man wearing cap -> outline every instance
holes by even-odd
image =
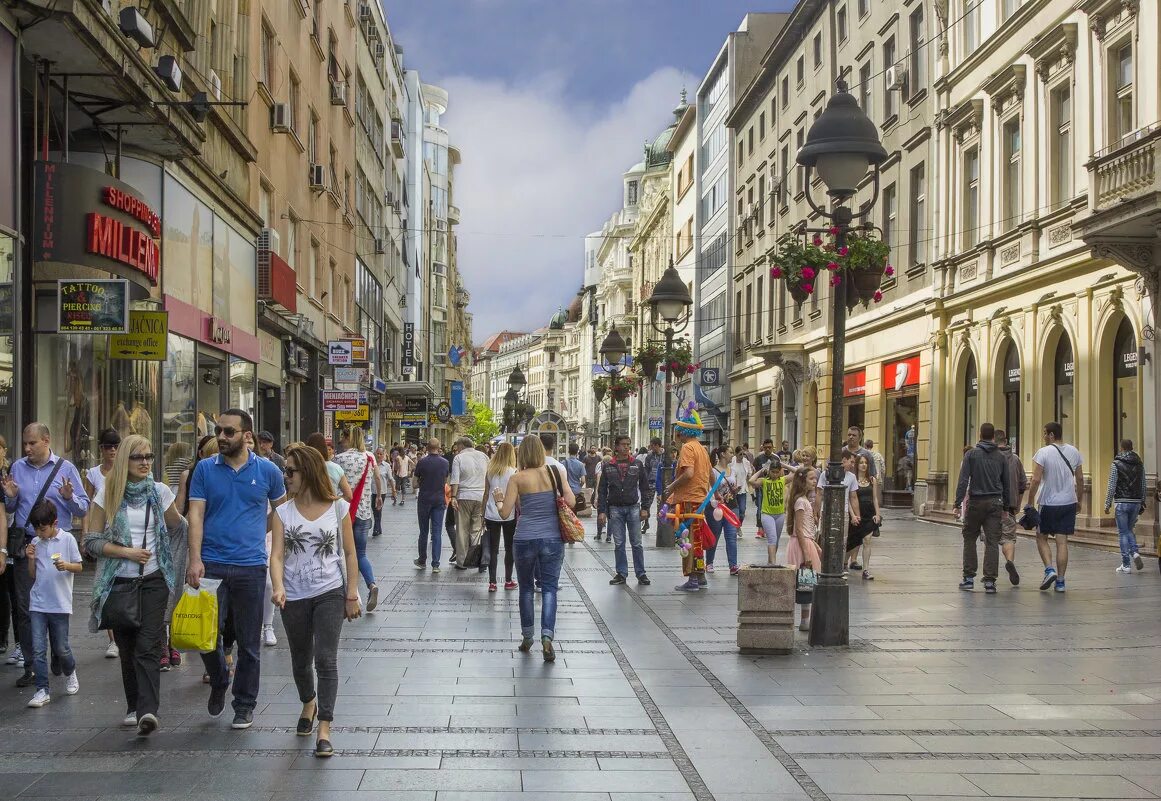
[[[258,454],[264,458],[269,460],[282,472],[285,468],[285,461],[283,457],[277,453],[274,447],[274,437],[272,433],[264,430],[259,432],[257,436],[257,442]]]
[[[691,410],[688,416],[674,421],[674,437],[680,448],[675,478],[665,489],[664,494],[672,511],[680,504],[682,513],[692,515],[709,495],[712,477],[712,468],[707,451],[699,440],[703,427],[695,411]],[[706,538],[712,536],[704,522],[693,520],[687,528],[691,547],[683,553],[682,570],[688,581],[675,587],[676,591],[695,592],[709,585],[705,577],[705,549],[707,545]],[[675,525],[680,529],[683,523],[679,520]]]

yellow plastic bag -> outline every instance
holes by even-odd
[[[175,606],[171,621],[170,632],[171,645],[175,650],[207,652],[216,650],[219,634],[217,589],[221,581],[202,578],[199,589],[185,585],[181,597]]]

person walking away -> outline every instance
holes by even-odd
[[[413,564],[421,570],[427,566],[428,544],[430,538],[431,558],[431,573],[440,573],[440,561],[444,518],[447,507],[445,491],[450,470],[449,462],[441,454],[441,443],[436,439],[431,439],[427,444],[426,455],[418,461],[414,472],[418,488],[418,520],[419,526],[418,557]]]
[[[750,486],[757,490],[759,500],[760,522],[767,544],[768,565],[776,564],[779,542],[786,523],[786,481],[780,457],[774,453],[751,478]],[[731,569],[731,575],[738,575],[738,569],[735,564]]]
[[[584,509],[587,504],[584,499],[583,491],[586,472],[584,464],[579,458],[579,446],[575,443],[570,443],[568,449],[568,455],[563,463],[569,484],[577,500],[578,511]]]
[[[513,515],[519,503],[520,512],[513,540],[519,588],[519,608],[522,636],[519,651],[526,653],[530,651],[533,644],[535,601],[534,575],[538,576],[541,590],[541,639],[544,662],[555,661],[554,641],[556,634],[557,599],[559,576],[565,552],[556,500],[558,482],[545,464],[544,446],[538,437],[528,436],[521,441],[517,456],[517,471],[510,478],[502,498],[497,491],[492,493],[499,506],[498,513],[502,519]],[[575,505],[575,498],[567,482],[560,482],[559,492],[569,506]]]
[[[452,497],[451,504],[456,512],[456,532],[455,547],[457,558],[456,569],[466,569],[465,561],[472,543],[483,534],[483,502],[489,459],[480,451],[476,450],[471,438],[463,437],[456,441],[460,449],[452,465],[449,481]]]
[[[444,528],[448,538],[451,554],[448,562],[454,566],[457,560],[456,553],[456,532],[457,526],[456,511],[452,504],[453,496],[450,485],[444,485],[444,501],[446,509],[444,517]],[[440,454],[448,463],[449,476],[460,447],[459,442],[453,442],[450,453],[441,449]]]
[[[1121,439],[1120,450],[1111,464],[1104,506],[1105,514],[1115,503],[1115,518],[1118,530],[1122,564],[1115,569],[1119,573],[1131,573],[1131,562],[1138,571],[1143,570],[1144,564],[1138,550],[1134,529],[1138,517],[1145,509],[1146,485],[1143,463],[1140,457],[1133,449],[1133,442],[1129,439]]]
[[[869,452],[874,473],[877,495],[877,500],[881,508],[883,503],[882,496],[882,492],[885,487],[886,468],[884,456],[874,448],[874,442],[870,439],[866,439],[863,443],[864,449]]]
[[[768,467],[771,461],[778,455],[774,453],[774,444],[772,438],[767,438],[763,441],[761,450],[754,460],[753,465],[755,473]],[[757,528],[755,537],[760,539],[766,536],[766,529],[762,520],[762,507],[763,503],[761,485],[759,484],[753,495],[755,507]],[[780,462],[785,462],[790,460],[778,457]],[[745,522],[743,517],[741,523]]]
[[[612,450],[606,447],[602,449],[602,461],[597,467],[597,483],[599,487],[602,471],[606,468],[612,458]],[[599,541],[603,532],[607,543],[612,543],[612,535],[606,526],[602,526],[598,521],[597,534],[597,541]],[[553,461],[550,456],[546,458],[546,463],[551,465]]]
[[[745,518],[749,479],[754,471],[753,463],[740,445],[734,451],[733,457],[729,462],[726,472],[726,480],[733,491],[736,499],[736,509],[739,521],[744,522]]]
[[[980,441],[964,455],[961,465],[955,500],[957,512],[966,498],[967,504],[962,516],[963,556],[963,579],[959,586],[960,590],[971,591],[974,587],[974,580],[978,567],[977,540],[982,529],[985,541],[983,575],[983,582],[986,594],[996,594],[995,582],[998,574],[999,546],[1005,500],[1010,496],[1009,470],[1006,458],[996,445],[994,425],[984,422],[980,427]]]
[[[873,538],[878,536],[881,519],[879,503],[878,479],[871,474],[872,466],[872,459],[863,453],[855,458],[856,494],[856,502],[858,506],[858,517],[849,524],[846,546],[846,562],[852,563],[862,547],[862,579],[867,580],[875,579],[870,571],[871,546]]]
[[[204,578],[221,580],[217,593],[220,623],[232,618],[238,649],[233,685],[234,730],[251,727],[260,684],[261,629],[267,570],[266,536],[269,507],[282,504],[285,494],[283,476],[272,463],[247,450],[246,443],[253,435],[253,420],[247,411],[234,408],[220,414],[214,428],[219,454],[196,464],[189,492],[189,558],[185,582],[196,589]],[[221,642],[215,650],[201,655],[212,686],[207,706],[211,718],[221,716],[231,680]]]
[[[100,463],[88,469],[82,476],[82,484],[87,495],[92,499],[104,485],[106,476],[112,468],[121,440],[119,432],[113,428],[108,428],[101,431],[98,437],[98,445],[101,459]],[[105,652],[106,658],[118,658],[118,647],[114,639],[113,632],[109,630],[106,632],[109,644]],[[82,532],[90,531],[88,515],[82,523]],[[168,647],[163,657],[168,665]],[[90,504],[89,515],[93,512],[92,504]],[[177,662],[180,664],[180,654]]]
[[[27,545],[32,541],[33,533],[28,521],[33,507],[44,501],[51,502],[56,510],[56,519],[62,528],[70,527],[73,517],[82,518],[87,514],[90,502],[79,473],[72,463],[52,451],[50,430],[44,423],[34,422],[27,425],[21,434],[25,456],[13,464],[4,482],[5,505],[9,524],[6,550],[13,561],[12,567],[17,609],[17,635],[25,672],[16,681],[16,687],[28,687],[34,683],[32,630],[29,606],[33,580],[27,560]]]
[[[331,453],[332,449],[325,436],[320,432],[315,432],[307,437],[305,444],[316,449],[324,460],[326,470],[335,494],[342,498],[350,503],[353,496],[351,487],[347,480],[345,470],[331,459]]]
[[[496,497],[503,497],[510,478],[516,471],[516,454],[511,442],[502,442],[490,461],[486,472],[486,502],[484,517],[489,557],[489,592],[496,592],[499,548],[502,536],[505,549],[505,590],[513,590],[518,587],[513,579],[514,556],[513,542],[516,526],[515,514],[506,519],[501,517]]]
[[[275,450],[275,442],[273,434],[268,431],[261,431],[257,434],[256,441],[256,448],[258,455],[271,461],[281,472],[285,467],[285,459]]]
[[[126,712],[122,725],[137,727],[138,736],[148,736],[159,727],[161,660],[167,656],[166,614],[172,600],[181,590],[172,547],[172,536],[185,523],[176,506],[176,496],[167,484],[153,481],[152,469],[155,456],[148,438],[132,434],[125,439],[102,486],[94,494],[84,537],[84,550],[99,561],[93,587],[89,627],[92,632],[106,627],[115,639],[119,653]],[[115,586],[137,582],[140,619],[136,628],[110,628],[101,620],[106,601]]]
[[[365,451],[364,431],[360,426],[344,431],[339,440],[341,450],[335,457],[335,461],[343,470],[349,485],[354,486],[350,503],[355,547],[359,570],[368,588],[366,611],[371,613],[377,606],[379,591],[371,561],[366,555],[367,543],[373,527],[373,505],[372,496],[381,479],[373,456]],[[380,486],[378,502],[381,508],[383,492]]]
[[[333,492],[321,455],[309,446],[293,446],[287,450],[285,471],[289,500],[278,507],[272,521],[273,541],[270,560],[274,606],[279,607],[291,655],[292,673],[302,706],[295,734],[309,737],[318,722],[315,757],[331,757],[334,752],[330,732],[339,680],[337,656],[342,623],[360,617],[357,554],[350,511],[353,506]]]
[[[35,539],[27,544],[25,552],[26,565],[31,581],[29,610],[36,692],[26,706],[39,709],[51,701],[49,676],[48,653],[50,635],[52,652],[66,679],[66,694],[75,695],[79,690],[75,659],[68,644],[69,622],[73,607],[73,575],[82,572],[83,566],[75,536],[57,526],[57,509],[51,501],[42,500],[33,507],[27,518],[28,524],[35,532]]]
[[[382,536],[382,511],[385,504],[385,497],[387,490],[391,493],[394,506],[395,496],[394,482],[390,472],[390,465],[382,447],[378,447],[374,453],[378,475],[378,481],[374,487],[377,492],[372,495],[372,502],[373,524],[372,537]]]
[[[787,500],[787,527],[790,534],[786,555],[787,566],[793,569],[808,568],[816,572],[820,571],[822,564],[821,551],[817,542],[817,518],[815,508],[810,496],[818,486],[818,471],[812,467],[801,466],[793,473]],[[811,603],[800,604],[800,631],[810,631]]]
[[[627,536],[630,542],[635,575],[640,586],[652,584],[646,573],[641,533],[641,522],[647,515],[652,502],[652,489],[643,465],[633,458],[629,436],[616,437],[614,456],[602,471],[598,487],[598,524],[604,523],[614,540],[615,574],[609,583],[617,586],[626,582],[628,567],[625,547]]]
[[[1060,423],[1055,421],[1044,424],[1043,433],[1045,445],[1033,455],[1034,471],[1028,490],[1028,504],[1039,503],[1040,523],[1037,534],[1037,549],[1044,565],[1044,576],[1040,589],[1045,590],[1053,586],[1056,592],[1066,592],[1065,579],[1068,562],[1068,537],[1074,532],[1079,499],[1084,493],[1083,460],[1080,451],[1075,447],[1063,442],[1063,430]],[[1056,563],[1054,567],[1049,537],[1056,539]]]
[[[706,522],[714,536],[714,544],[706,550],[706,573],[715,572],[714,564],[718,547],[725,537],[727,555],[731,569],[737,565],[737,541],[741,530],[723,516],[720,520],[712,511],[712,507],[706,507],[709,514],[706,518]],[[724,478],[716,494],[716,504],[719,508],[724,505],[734,511],[741,522],[742,517],[738,510],[738,494],[728,478]],[[732,463],[730,449],[724,446],[711,452],[710,459],[714,465],[713,476],[715,480],[720,473],[728,476]],[[747,490],[743,487],[742,494]]]
[[[995,442],[1005,458],[1008,471],[1009,493],[1005,498],[1001,524],[1000,547],[1005,560],[1005,568],[1009,576],[1010,583],[1014,586],[1019,585],[1020,577],[1015,564],[1015,551],[1017,540],[1017,525],[1016,514],[1019,509],[1024,494],[1027,489],[1028,480],[1021,461],[1011,448],[1005,431],[998,429],[995,432]]]
[[[392,470],[396,483],[396,493],[401,507],[405,504],[409,488],[409,480],[415,465],[408,450],[401,448],[397,454],[392,466]]]
[[[712,466],[707,451],[699,440],[703,427],[694,410],[686,420],[679,417],[674,421],[674,438],[680,447],[674,480],[665,488],[664,494],[671,509],[681,504],[685,513],[692,513],[708,496],[712,480]],[[705,578],[704,543],[701,527],[691,524],[691,548],[688,556],[683,556],[682,569],[688,581],[675,587],[676,591],[695,592],[709,585]]]

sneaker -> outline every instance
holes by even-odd
[[[766,537],[764,530],[760,528],[758,528],[755,535],[755,538],[762,539]]]
[[[171,665],[169,655],[168,653],[163,653],[159,660],[160,664],[160,672],[169,672]]]
[[[704,589],[708,587],[708,580],[703,576],[698,577],[697,581],[700,589]]]
[[[736,576],[740,574],[740,568],[737,566],[732,566],[729,570],[730,576]]]
[[[49,692],[43,689],[38,689],[26,705],[30,708],[40,708],[48,704],[51,700]]]
[[[369,612],[374,611],[378,604],[379,589],[378,585],[374,585],[369,588],[368,601],[367,599],[366,611]]]
[[[1065,579],[1061,578],[1057,578],[1054,583],[1054,588],[1056,592],[1061,593],[1066,592]]]
[[[274,625],[267,625],[263,627],[263,642],[265,646],[270,647],[276,646],[278,642],[273,626]]]
[[[157,730],[158,726],[158,722],[156,716],[150,713],[146,713],[141,718],[137,725],[137,737],[147,737]]]
[[[1010,581],[1013,586],[1017,586],[1020,582],[1020,577],[1013,561],[1006,561],[1005,568],[1009,576]]]
[[[497,590],[497,584],[495,583],[489,583],[488,586],[488,592],[496,592]]]
[[[421,570],[426,568],[426,560],[418,559],[413,560],[413,564],[416,568]]]
[[[861,564],[860,564],[853,561],[849,563],[849,571],[861,571],[863,568]]]
[[[16,681],[15,686],[18,688],[25,688],[33,685],[35,681],[35,674],[30,670],[26,669],[20,678]]]
[[[706,568],[706,572],[709,573],[713,573],[714,571],[714,567],[712,563],[711,564],[707,564]]]
[[[1140,571],[1144,569],[1144,563],[1139,553],[1134,552],[1132,555],[1133,563],[1137,570]]]
[[[7,658],[6,663],[8,665],[12,665],[23,664],[24,659],[21,647],[18,642],[14,649]]]
[[[1132,568],[1128,565],[1120,565],[1115,568],[1115,572],[1123,574],[1129,574],[1132,572]]]
[[[119,658],[119,648],[115,642],[110,642],[105,651],[105,658],[114,659]]]
[[[170,648],[169,657],[170,655],[170,663],[172,667],[180,667],[182,660],[181,653],[175,649]]]
[[[253,713],[250,709],[237,711],[231,724],[231,728],[236,730],[249,729],[253,724]]]
[[[695,579],[693,579],[675,587],[675,591],[688,592],[696,592],[700,590],[700,586]]]
[[[1053,585],[1057,578],[1057,575],[1055,569],[1051,567],[1046,567],[1044,573],[1044,578],[1040,586],[1040,590],[1044,591]]]
[[[652,583],[647,574],[641,573],[637,578],[637,583],[640,585],[648,586]]]
[[[131,711],[126,714],[121,723],[121,726],[128,728],[137,726],[138,723],[136,711]]]
[[[211,690],[207,706],[207,711],[212,718],[219,718],[224,709],[227,687],[214,687]]]
[[[440,567],[438,566],[434,566],[430,569],[432,574],[437,574],[441,572]]]
[[[997,592],[996,585],[994,580],[985,580],[983,583],[985,594],[996,594]]]
[[[966,591],[972,591],[974,588],[974,577],[964,577],[960,584],[958,585],[959,589]]]
[[[626,578],[624,575],[617,573],[609,582],[610,585],[620,585],[626,583]]]
[[[513,590],[517,589],[518,585],[515,581],[506,581],[504,584],[504,590]]]

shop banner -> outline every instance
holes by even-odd
[[[883,365],[882,386],[889,391],[899,391],[907,387],[918,386],[920,382],[920,359],[919,354],[896,361],[888,362]]]
[[[367,361],[367,343],[365,338],[355,338],[350,340],[351,348],[351,357],[353,362],[358,363]]]
[[[81,281],[58,280],[58,333],[85,333],[94,334],[127,333],[129,329],[129,295],[128,282],[123,279],[97,279]]]
[[[353,361],[353,342],[346,340],[328,341],[328,364],[335,366],[344,366],[351,365]]]
[[[334,381],[337,383],[343,383],[364,384],[368,382],[368,371],[366,368],[352,367],[336,367],[334,370]]]
[[[356,410],[350,411],[334,411],[334,420],[335,424],[344,423],[366,422],[370,420],[370,409],[368,405],[364,404],[360,404]]]
[[[866,387],[865,369],[861,369],[856,371],[844,374],[843,383],[843,393],[844,397],[865,397]]]
[[[456,416],[463,416],[467,414],[466,397],[464,382],[460,380],[454,380],[450,382],[450,399],[451,415]]]
[[[322,397],[323,411],[354,411],[358,409],[359,405],[359,393],[352,391],[343,391],[323,390]]]
[[[129,314],[129,333],[110,335],[108,341],[108,354],[111,359],[156,361],[165,361],[167,357],[168,333],[168,313],[164,311],[154,311],[132,310]]]

